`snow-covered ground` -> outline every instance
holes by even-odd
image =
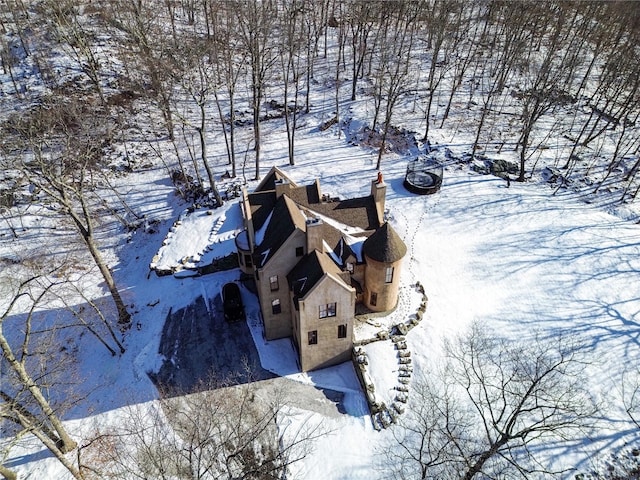
[[[415,375],[428,373],[427,365],[441,354],[441,339],[461,332],[475,320],[506,336],[525,340],[534,336],[561,336],[581,340],[590,351],[591,364],[587,366],[593,392],[605,406],[597,435],[567,449],[560,445],[556,453],[563,465],[585,471],[625,445],[638,445],[640,433],[624,413],[620,399],[623,373],[638,366],[640,351],[640,208],[633,204],[619,204],[606,189],[585,199],[581,190],[569,188],[556,192],[536,174],[529,183],[505,182],[502,178],[474,173],[468,164],[452,162],[445,167],[442,191],[432,196],[416,196],[402,186],[407,163],[414,158],[415,152],[385,154],[381,168],[388,186],[386,205],[390,222],[407,245],[399,306],[389,317],[374,320],[383,326],[407,319],[421,302],[414,285],[421,283],[429,300],[424,319],[406,335]],[[193,269],[234,251],[233,237],[242,225],[237,198],[218,209],[198,209],[187,216],[187,205],[176,196],[166,171],[145,148],[146,141],[130,142],[126,151],[147,156],[131,172],[112,181],[131,209],[145,216],[155,227],[126,233],[107,216],[99,226],[98,239],[133,317],[133,327],[124,337],[126,353],[113,358],[87,334],[77,339],[78,396],[83,399],[64,416],[66,426],[81,446],[96,434],[122,422],[128,405],[157,410],[159,395],[146,372],[157,371],[163,359],[157,353],[167,312],[187,306],[199,296],[212,297],[225,282],[238,279],[238,269],[198,277],[154,275],[150,267],[166,270]],[[307,480],[385,479],[383,451],[393,444],[392,429],[376,431],[367,411],[366,402],[351,364],[305,374],[299,373],[289,340],[263,341],[257,298],[243,288],[248,323],[264,368],[297,381],[344,392],[345,415],[326,418],[317,413],[291,407],[280,423],[294,431],[301,423],[321,424],[328,433],[316,441],[312,451],[292,472]],[[344,198],[368,195],[378,152],[354,144],[354,133],[370,121],[371,98],[340,104],[346,132],[335,126],[321,133],[317,127],[330,116],[332,88],[314,97],[312,112],[303,118],[296,139],[296,166],[289,166],[283,121],[263,122],[262,173],[275,164],[301,185],[319,178],[323,193]],[[46,249],[51,255],[68,247],[69,230],[53,230],[51,216],[42,205],[22,207],[23,218],[14,241],[7,222],[0,220],[0,257],[19,262],[21,250]],[[27,437],[14,446],[5,464],[29,479],[65,479],[70,475],[34,438]],[[391,404],[398,375],[398,360],[391,340],[368,344],[369,373],[382,400]],[[457,103],[459,121],[431,130],[431,143],[450,148],[459,156],[469,152],[475,128],[464,128],[474,118]],[[399,105],[393,121],[406,128],[422,132],[424,120],[407,103]],[[211,131],[209,150],[218,177],[226,170],[222,136]],[[538,171],[558,161],[560,148],[537,152]],[[364,338],[375,334],[376,325],[361,325],[357,334]],[[518,153],[506,148],[494,156],[516,162]],[[107,296],[101,284],[90,291],[97,296]],[[84,267],[101,282],[88,259]],[[248,181],[247,189],[255,188],[257,181]],[[250,138],[249,128],[239,134]]]
[[[416,374],[422,371],[428,360],[439,354],[442,338],[462,331],[474,320],[514,338],[526,339],[534,335],[563,335],[584,340],[592,351],[589,370],[594,392],[612,405],[601,436],[584,442],[579,449],[564,455],[570,466],[588,469],[590,460],[603,447],[610,449],[638,438],[616,402],[621,386],[621,376],[627,367],[637,365],[639,355],[638,336],[640,296],[640,227],[583,202],[567,191],[555,196],[544,185],[511,183],[510,189],[502,179],[453,166],[446,169],[442,190],[434,196],[416,196],[405,191],[402,182],[407,158],[388,157],[382,167],[388,187],[387,204],[389,219],[409,247],[402,273],[403,300],[392,316],[400,317],[414,311],[419,298],[412,285],[421,282],[430,301],[423,321],[406,335]],[[80,371],[88,397],[67,416],[67,426],[81,444],[98,428],[118,423],[123,406],[134,404],[155,406],[159,396],[145,372],[156,370],[160,360],[157,354],[164,318],[169,310],[184,306],[207,290],[213,291],[225,282],[238,276],[237,270],[194,278],[148,275],[148,265],[159,252],[162,258],[174,259],[193,254],[227,255],[233,243],[231,232],[236,231],[239,205],[231,201],[218,210],[198,212],[177,227],[173,225],[183,212],[167,210],[166,198],[152,196],[138,200],[165,216],[156,233],[135,233],[127,244],[119,248],[115,272],[134,311],[135,327],[126,336],[127,353],[116,359],[99,350],[81,351]],[[365,401],[351,364],[306,374],[298,373],[289,341],[264,342],[261,332],[257,300],[245,290],[249,324],[265,368],[300,381],[345,392],[346,413],[339,418],[321,418],[316,414],[292,409],[283,423],[318,421],[331,432],[316,442],[314,452],[295,468],[303,479],[387,478],[379,465],[380,453],[390,441],[390,430],[376,431],[368,415]],[[371,152],[350,145],[330,132],[321,134],[316,132],[300,137],[298,163],[292,168],[278,160],[265,162],[265,169],[275,163],[301,185],[319,176],[323,191],[343,197],[366,194],[370,178],[375,178]],[[32,440],[15,447],[8,464],[28,478],[65,478],[65,471]],[[368,344],[369,371],[381,396],[389,402],[397,375],[397,359],[390,341]],[[284,145],[270,140],[267,155],[281,151]]]

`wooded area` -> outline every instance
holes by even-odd
[[[263,121],[284,116],[291,164],[295,163],[295,133],[301,117],[314,109],[325,108],[338,125],[345,102],[364,96],[373,100],[369,121],[371,143],[379,148],[379,167],[389,129],[400,126],[397,110],[400,100],[410,101],[424,119],[421,140],[426,141],[432,128],[474,129],[476,139],[469,147],[471,155],[512,148],[519,152],[520,168],[516,179],[523,182],[534,172],[538,150],[557,148],[556,164],[569,175],[580,161],[595,167],[605,162],[607,174],[594,190],[612,175],[624,186],[620,201],[635,199],[640,141],[637,129],[640,62],[638,58],[639,13],[632,2],[519,2],[516,9],[511,2],[407,1],[229,1],[197,0],[132,2],[67,0],[30,3],[19,0],[6,0],[0,26],[2,30],[2,69],[11,76],[12,84],[2,86],[6,98],[17,99],[27,112],[35,105],[51,107],[54,98],[82,99],[87,108],[114,118],[100,142],[127,141],[127,114],[144,103],[153,135],[159,134],[158,116],[165,134],[175,146],[175,160],[186,179],[192,177],[198,188],[215,189],[215,171],[207,146],[206,135],[223,135],[232,177],[237,173],[239,159],[254,166],[254,178],[259,178]],[[311,105],[309,99],[314,91],[335,91],[325,106]],[[5,119],[4,136],[14,131],[16,114]],[[466,109],[469,118],[451,115],[452,110]],[[497,128],[507,117],[508,131]]]
[[[260,179],[268,121],[283,119],[290,166],[296,162],[296,133],[312,114],[323,121],[315,126],[343,135],[349,123],[348,103],[366,98],[365,144],[376,152],[376,169],[383,168],[391,136],[401,131],[425,149],[433,133],[443,128],[473,136],[459,162],[468,162],[510,150],[517,152],[518,170],[511,180],[524,182],[536,179],[541,152],[553,151],[557,189],[566,188],[577,171],[588,194],[610,187],[619,203],[634,203],[640,190],[640,10],[634,2],[571,1],[335,0],[0,0],[0,58],[3,72],[11,81],[0,85],[0,216],[17,240],[23,205],[41,201],[60,224],[49,240],[65,254],[54,257],[43,248],[23,253],[20,263],[2,259],[0,275],[0,347],[3,353],[0,417],[4,431],[18,439],[32,432],[75,478],[109,478],[151,467],[119,453],[131,453],[123,436],[135,436],[137,453],[162,471],[164,456],[182,450],[207,456],[207,468],[226,453],[228,465],[211,467],[232,475],[281,472],[299,457],[274,445],[283,440],[272,428],[278,405],[267,412],[242,411],[251,423],[234,436],[229,425],[215,424],[237,448],[226,449],[200,430],[193,441],[207,443],[205,448],[163,440],[165,449],[144,445],[143,422],[132,421],[129,432],[108,432],[85,452],[93,462],[96,444],[112,446],[102,472],[66,455],[78,447],[58,419],[73,397],[73,375],[66,371],[69,352],[55,344],[61,329],[85,331],[114,357],[126,352],[122,336],[132,325],[130,308],[113,275],[95,233],[104,218],[115,219],[123,230],[134,231],[146,222],[111,185],[111,178],[139,169],[144,161],[128,149],[133,140],[145,146],[185,200],[215,206],[224,202],[217,186],[222,176]],[[405,450],[401,460],[425,479],[429,472],[452,472],[469,479],[485,471],[499,472],[515,464],[524,478],[537,461],[527,450],[529,436],[550,433],[558,436],[581,425],[595,411],[577,381],[577,349],[540,344],[529,352],[534,364],[521,363],[512,349],[476,330],[449,347],[451,373],[440,383],[422,379],[423,408],[411,417],[415,423],[399,431],[397,441]],[[479,423],[467,408],[451,409],[452,417],[443,416],[442,405],[459,404],[451,391],[466,393],[469,407],[486,426],[485,436],[467,437],[465,426]],[[84,265],[95,267],[109,294],[108,301],[95,301]],[[626,411],[638,426],[638,378],[631,379],[625,391]],[[60,305],[65,322],[36,322],[43,305]],[[193,398],[189,407],[195,412],[216,406],[233,416],[235,405]],[[419,132],[408,132],[403,120],[408,109],[422,119]],[[266,438],[261,455],[245,439],[255,428]],[[212,138],[224,138],[225,152],[212,152],[208,147]],[[179,473],[192,467],[192,457],[170,467]],[[116,145],[127,153],[115,167],[112,156]],[[534,369],[533,383],[511,381]],[[19,338],[8,339],[3,326],[10,323]],[[237,398],[250,404],[251,391],[241,391]],[[475,371],[468,365],[481,360],[487,370]],[[163,436],[162,425],[152,424],[153,435]],[[574,391],[559,387],[570,376]],[[13,479],[11,470],[0,465],[0,474]],[[504,382],[485,388],[492,376]],[[508,426],[487,420],[500,415]],[[538,402],[551,405],[552,413],[540,408]],[[292,445],[304,444],[307,438],[295,438]],[[531,415],[521,414],[533,403]],[[188,432],[188,417],[181,426]]]

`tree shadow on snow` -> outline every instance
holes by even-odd
[[[194,302],[184,308],[169,312],[165,322],[160,343],[159,352],[163,357],[162,365],[157,372],[149,372],[149,376],[156,385],[162,396],[172,396],[178,394],[194,393],[210,389],[213,380],[226,386],[235,385],[274,378],[275,375],[261,367],[257,350],[246,322],[242,321],[232,322],[226,321],[220,307],[221,302],[218,297],[208,303],[200,295]]]

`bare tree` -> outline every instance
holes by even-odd
[[[104,131],[108,122],[94,111],[85,111],[80,103],[74,100],[66,102],[52,102],[36,110],[15,125],[23,143],[21,168],[26,177],[38,188],[52,199],[58,207],[60,213],[70,220],[76,229],[104,279],[116,307],[119,326],[123,329],[130,327],[131,318],[109,267],[104,259],[95,237],[95,220],[97,216],[93,210],[90,200],[92,169],[97,168],[102,154],[102,145],[108,132]]]
[[[332,5],[332,11],[331,16],[328,22],[328,26],[336,28],[337,40],[337,50],[335,64],[334,89],[334,100],[335,116],[330,122],[334,121],[338,126],[338,137],[341,133],[340,120],[340,86],[341,84],[340,73],[345,70],[344,53],[347,38],[346,33],[346,29],[344,15],[345,6],[342,1]],[[326,47],[326,36],[325,38],[325,49]]]
[[[369,42],[369,38],[374,25],[378,19],[378,10],[380,6],[379,2],[368,1],[364,0],[354,0],[347,3],[347,12],[345,16],[345,20],[347,24],[347,31],[351,48],[351,65],[352,69],[351,73],[352,77],[351,100],[356,100],[356,96],[358,79],[362,78],[364,71],[364,63],[367,56],[371,54]]]
[[[176,76],[172,74],[175,68],[176,32],[172,7],[174,2],[164,2],[170,14],[168,19],[162,15],[164,11],[156,2],[133,2],[126,0],[113,0],[108,11],[110,24],[115,27],[114,36],[118,37],[120,44],[119,58],[123,61],[127,80],[135,91],[150,95],[161,112],[169,139],[173,140],[175,135],[174,126],[173,100]],[[167,23],[171,26],[171,30],[167,31]]]
[[[103,73],[105,58],[99,58],[97,50],[93,44],[96,28],[88,25],[89,17],[83,14],[84,4],[76,0],[49,0],[42,2],[43,18],[49,22],[51,29],[60,45],[82,73],[87,77],[98,95],[102,104],[106,104],[103,84]]]
[[[390,11],[382,14],[381,28],[383,32],[379,48],[379,56],[376,72],[374,76],[375,106],[372,131],[376,131],[379,111],[384,100],[384,111],[382,132],[376,165],[376,169],[380,169],[382,157],[386,147],[386,142],[391,123],[394,110],[398,101],[405,92],[409,80],[411,52],[413,48],[418,24],[416,20],[420,12],[420,5],[407,1],[389,4]]]
[[[536,449],[544,446],[555,439],[566,440],[590,424],[597,410],[589,395],[583,374],[585,362],[580,346],[564,338],[544,339],[538,338],[525,342],[514,342],[494,336],[475,323],[467,334],[445,343],[446,361],[439,369],[418,381],[413,406],[402,425],[395,433],[399,447],[395,461],[403,473],[396,472],[396,478],[460,478],[469,480],[480,475],[490,478],[499,477],[508,471],[511,478],[526,478],[535,473],[552,473],[552,468],[536,455]]]
[[[506,3],[490,2],[489,10],[486,16],[484,29],[479,41],[488,43],[492,47],[489,52],[491,60],[481,59],[477,68],[481,71],[479,75],[478,88],[481,96],[480,115],[477,124],[475,139],[472,146],[472,156],[474,156],[480,146],[480,140],[487,121],[494,112],[494,108],[507,82],[513,75],[531,39],[531,33],[528,27],[535,9],[535,2],[522,2],[519,9],[514,9]]]
[[[460,17],[454,17],[456,20],[450,34],[456,39],[457,48],[450,55],[449,61],[453,64],[452,71],[452,78],[450,82],[451,86],[449,91],[448,100],[441,121],[440,127],[442,127],[447,119],[451,110],[454,98],[466,77],[468,71],[473,63],[482,44],[479,40],[481,36],[479,32],[482,31],[482,22],[477,17],[481,16],[483,11],[487,8],[485,3],[478,2],[472,6],[468,4],[464,4],[464,8],[460,9]]]
[[[217,3],[215,8],[209,8],[210,18],[209,22],[211,34],[208,38],[216,74],[216,87],[213,92],[226,146],[228,161],[232,168],[231,177],[235,178],[237,174],[236,157],[236,92],[239,80],[244,71],[245,58],[246,54],[241,47],[239,38],[235,30],[235,26],[233,10],[224,3]],[[226,117],[223,110],[223,92],[226,92],[226,104],[229,113]]]
[[[535,17],[546,19],[542,22],[551,26],[548,36],[545,31],[539,36],[546,40],[544,50],[536,53],[535,57],[541,57],[541,61],[537,61],[532,55],[528,60],[523,82],[526,86],[520,96],[522,100],[521,124],[522,126],[520,136],[516,144],[516,148],[520,148],[520,167],[517,181],[525,182],[525,169],[532,133],[538,121],[547,113],[557,107],[572,101],[571,95],[561,89],[559,85],[569,85],[571,80],[567,76],[567,70],[571,71],[575,67],[566,58],[561,56],[567,35],[571,32],[573,25],[567,23],[569,5],[560,4],[556,6],[546,5],[538,10]]]
[[[295,139],[299,109],[299,99],[302,77],[308,64],[302,57],[307,50],[307,46],[311,39],[307,37],[306,26],[304,22],[305,10],[305,0],[287,0],[283,2],[282,9],[284,20],[281,33],[279,50],[280,54],[280,64],[283,75],[283,110],[287,134],[289,165],[295,165],[294,153]],[[293,87],[293,98],[290,102],[290,93]]]
[[[0,420],[11,425],[10,429],[17,438],[27,433],[33,434],[67,469],[76,478],[80,479],[81,475],[71,460],[64,455],[78,446],[64,427],[57,411],[60,406],[52,404],[47,393],[57,388],[62,382],[56,374],[60,375],[66,363],[55,344],[55,326],[39,325],[36,321],[37,310],[45,303],[50,292],[57,284],[38,274],[22,276],[14,268],[5,270],[6,274],[0,278],[2,298],[6,300],[0,308],[0,349],[2,353],[0,375]],[[17,312],[18,308],[26,309],[26,313]],[[65,381],[69,382],[68,373]]]
[[[295,431],[284,427],[279,422],[284,404],[280,393],[272,392],[263,397],[254,383],[226,387],[223,381],[209,381],[202,392],[188,395],[173,392],[169,398],[154,406],[144,405],[128,407],[126,421],[112,431],[98,432],[93,441],[82,449],[81,457],[84,464],[91,466],[93,471],[86,474],[86,478],[107,478],[203,479],[207,478],[240,479],[284,478],[290,466],[304,458],[310,450],[312,441],[324,433],[320,426],[308,424]]]
[[[198,134],[200,149],[200,158],[207,174],[210,189],[218,205],[223,204],[216,185],[215,177],[211,168],[207,153],[207,141],[206,137],[208,114],[207,108],[216,88],[214,63],[216,59],[212,57],[212,52],[208,41],[198,36],[190,36],[184,35],[184,42],[190,46],[182,50],[181,62],[182,68],[179,69],[179,82],[198,108],[198,122],[194,128]],[[189,119],[184,117],[185,124],[190,125]]]
[[[0,38],[0,61],[4,73],[10,76],[14,91],[17,96],[21,96],[22,87],[18,85],[14,72],[14,64],[16,64],[18,60],[15,55],[12,51],[10,43],[8,42],[6,38]]]
[[[450,0],[436,0],[422,13],[429,18],[427,25],[427,45],[430,50],[430,58],[426,89],[425,122],[425,130],[422,141],[427,141],[431,122],[431,116],[433,101],[436,97],[441,82],[450,66],[463,38],[460,30],[463,24],[462,13],[467,6],[463,3]]]
[[[255,179],[260,179],[261,130],[260,112],[264,91],[271,69],[277,58],[277,52],[272,33],[277,18],[276,3],[271,1],[247,0],[234,0],[233,5],[236,17],[238,30],[249,65],[250,75],[251,107],[253,115],[254,144],[255,156]]]
[[[326,42],[329,4],[332,0],[307,0],[308,10],[304,18],[307,35],[308,37],[306,58],[307,64],[305,71],[305,88],[307,93],[305,97],[305,113],[309,113],[310,107],[311,80],[314,74],[315,61],[318,55],[320,38],[324,35],[325,41],[324,47],[326,56]]]
[[[606,135],[607,131],[616,129],[622,120],[634,116],[634,108],[637,104],[633,92],[638,89],[635,73],[630,74],[638,63],[634,45],[638,42],[637,12],[625,9],[623,4],[617,2],[591,5],[579,4],[579,12],[586,25],[578,30],[587,42],[584,48],[589,58],[589,65],[579,73],[582,79],[575,95],[581,95],[584,100],[577,110],[567,136],[574,142],[562,168],[568,170],[567,175],[572,172],[581,153],[586,148],[591,149],[590,143]],[[590,110],[588,117],[584,120],[583,107]],[[594,156],[591,150],[588,156]],[[578,131],[574,131],[575,125]]]

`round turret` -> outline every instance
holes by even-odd
[[[407,251],[406,245],[394,230],[388,223],[384,224],[366,240],[363,245],[364,258],[366,262],[364,288],[364,303],[371,311],[386,311],[395,308],[398,297],[399,283],[401,263]]]

